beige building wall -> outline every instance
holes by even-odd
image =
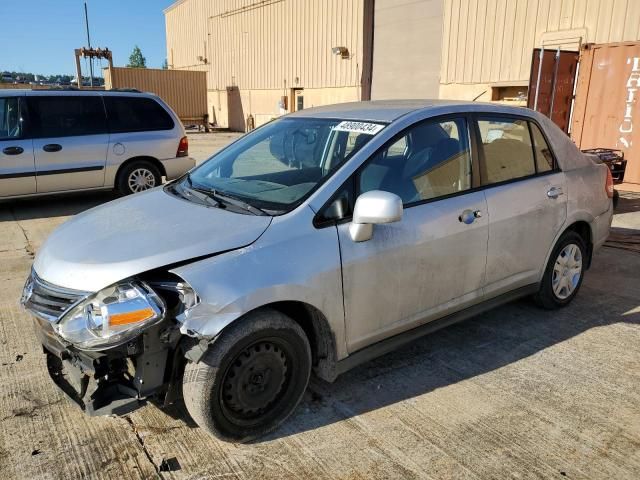
[[[439,92],[441,55],[442,47],[443,0],[375,0],[374,39],[371,99],[422,98],[438,98]]]
[[[519,87],[526,95],[533,49],[539,47],[577,50],[581,43],[606,43],[640,39],[640,0],[444,0],[440,97],[470,100],[481,94],[479,100],[491,100],[492,88]]]
[[[253,116],[256,126],[292,109],[292,89],[303,89],[305,108],[328,103],[360,100],[362,93],[363,61],[363,21],[365,0],[180,0],[165,10],[168,62],[171,69],[203,70],[207,72],[208,104],[211,116],[220,126],[240,129],[249,115]],[[346,58],[332,53],[332,47],[346,47],[348,51]],[[282,97],[287,97],[287,110],[281,110],[280,104]]]

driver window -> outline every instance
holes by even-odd
[[[439,197],[470,189],[471,185],[471,159],[467,123],[463,117],[444,121],[429,120],[412,126],[401,136],[393,140],[375,155],[359,174],[359,193],[374,190],[381,190],[394,193],[400,197],[405,205]]]

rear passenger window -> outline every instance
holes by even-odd
[[[30,108],[30,120],[33,126],[34,138],[46,138],[102,134],[106,133],[106,119],[102,100],[98,95],[86,96],[72,96],[61,95],[57,96],[34,96],[28,97]]]
[[[104,96],[110,132],[114,133],[118,133],[161,130],[169,130],[174,127],[174,123],[171,117],[162,106],[152,99],[141,97],[111,96]]]
[[[533,123],[530,123],[531,130],[534,143],[536,165],[538,173],[541,173],[553,170],[555,166],[553,156],[549,146],[537,125]]]
[[[528,176],[536,173],[532,145],[527,122],[523,120],[494,117],[481,117],[478,122],[484,155],[484,161],[481,166],[481,176],[483,184],[492,184]]]

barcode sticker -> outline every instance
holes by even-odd
[[[377,124],[373,123],[364,122],[348,121],[343,121],[333,128],[333,129],[337,131],[341,131],[359,133],[371,135],[374,135],[384,128],[384,125]]]

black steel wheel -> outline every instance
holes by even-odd
[[[237,441],[248,441],[274,430],[291,414],[301,399],[308,383],[311,369],[311,353],[309,343],[302,328],[291,319],[280,312],[265,309],[251,313],[231,326],[213,343],[200,363],[188,363],[185,368],[183,387],[185,403],[189,412],[199,426],[222,439]]]

